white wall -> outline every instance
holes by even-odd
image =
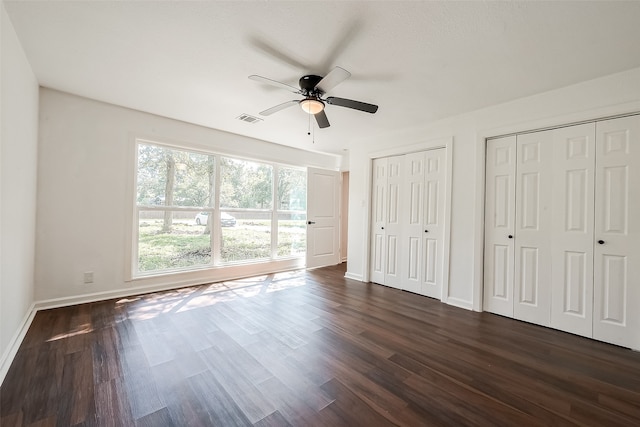
[[[484,138],[491,136],[631,112],[640,112],[640,68],[564,88],[443,120],[432,124],[403,130],[393,135],[378,136],[367,140],[361,149],[352,148],[350,154],[350,179],[348,276],[367,280],[368,276],[369,224],[362,218],[369,218],[370,196],[371,156],[389,147],[427,145],[434,139],[453,137],[453,172],[449,294],[444,297],[449,303],[477,310],[481,309],[484,176]]]
[[[34,259],[36,203],[38,94],[38,84],[15,33],[14,29],[5,11],[4,4],[0,3],[1,24],[0,113],[0,278],[0,383],[3,379],[19,343],[22,328],[27,322],[33,301]]]
[[[137,290],[148,290],[234,278],[273,270],[275,266],[233,267],[127,281],[126,268],[130,262],[128,233],[131,227],[133,191],[134,137],[144,137],[151,140],[192,144],[228,154],[293,164],[337,170],[341,161],[339,157],[308,152],[181,122],[43,88],[40,92],[40,118],[37,234],[35,296],[38,301],[48,300],[45,306],[118,296]],[[94,284],[83,284],[84,271],[94,271]]]

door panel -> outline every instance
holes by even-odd
[[[595,147],[595,123],[591,123],[553,130],[554,159],[553,167],[554,175],[553,198],[554,209],[552,233],[553,242],[552,253],[553,264],[551,278],[552,284],[551,323],[552,327],[588,337],[592,337],[593,291],[593,242]]]
[[[384,228],[386,221],[386,190],[387,158],[373,159],[372,196],[371,247],[371,275],[370,280],[375,283],[384,284],[385,267],[386,259],[386,237]]]
[[[424,205],[425,156],[423,152],[408,154],[405,157],[405,163],[406,175],[405,184],[408,189],[404,205],[404,209],[406,213],[406,221],[405,232],[407,236],[407,258],[405,264],[407,271],[403,276],[402,289],[417,293],[421,292],[421,276],[424,270],[423,261],[423,255],[422,238],[423,230],[422,224]]]
[[[552,131],[545,131],[517,136],[516,195],[515,259],[514,296],[514,318],[547,326],[550,322],[551,286],[551,227],[553,206],[552,199],[553,174],[549,166],[552,162],[553,150]]]
[[[510,136],[487,141],[486,157],[485,236],[484,310],[503,315],[513,317],[514,240],[508,237],[514,235],[515,221],[515,183],[516,161],[516,136]]]
[[[444,251],[444,217],[445,175],[445,149],[434,149],[405,155],[405,187],[407,191],[403,204],[405,231],[403,254],[407,259],[403,259],[402,288],[409,291],[435,298],[441,299],[442,290]]]
[[[444,232],[445,174],[445,149],[428,150],[424,153],[425,159],[424,202],[422,226],[423,244],[423,253],[422,264],[423,268],[421,288],[421,294],[434,298],[441,299],[442,295],[443,265]]]
[[[308,223],[307,230],[307,268],[340,264],[339,236],[340,228],[340,172],[310,168],[308,168],[308,197],[307,210]]]
[[[640,318],[638,307],[640,300],[640,252],[638,248],[640,240],[640,195],[634,184],[640,183],[640,115],[623,118],[597,122],[596,148],[597,154],[595,196],[594,293],[593,338],[640,350]]]
[[[386,221],[384,226],[386,250],[386,269],[384,279],[384,285],[401,288],[401,268],[400,264],[402,248],[400,242],[402,230],[402,222],[401,207],[403,179],[402,173],[404,160],[403,156],[387,157],[387,177]]]

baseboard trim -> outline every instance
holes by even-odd
[[[472,311],[473,309],[473,302],[464,300],[457,298],[453,297],[449,297],[445,300],[441,301],[446,303],[446,304],[465,309]]]
[[[210,283],[236,280],[263,274],[274,274],[293,270],[290,268],[282,268],[284,269],[270,270],[268,273],[260,272],[248,275],[244,274],[236,275],[204,281],[202,280],[193,280],[160,284],[123,288],[117,290],[100,292],[69,297],[64,297],[38,301],[34,303],[36,310],[43,310],[76,305],[129,297],[138,295],[179,289],[187,287],[206,285]]]
[[[35,304],[32,304],[24,317],[20,327],[11,340],[7,349],[0,360],[0,384],[1,386],[15,357],[31,325],[36,313]]]
[[[70,297],[64,297],[38,301],[34,304],[37,311],[90,303],[128,297],[144,294],[177,289],[187,287],[200,285],[197,283],[183,282],[185,283],[177,283],[161,285],[144,286],[93,293]]]
[[[346,272],[344,277],[350,279],[359,281],[364,282],[363,277],[362,275],[349,272]]]

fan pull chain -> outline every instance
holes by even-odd
[[[313,128],[311,125],[311,114],[308,114],[308,130],[307,134],[312,136],[312,143],[315,144],[315,125]]]

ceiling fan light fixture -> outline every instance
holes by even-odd
[[[313,114],[314,115],[324,110],[325,106],[324,102],[318,99],[312,98],[307,98],[300,101],[300,105],[303,111],[309,114]]]

